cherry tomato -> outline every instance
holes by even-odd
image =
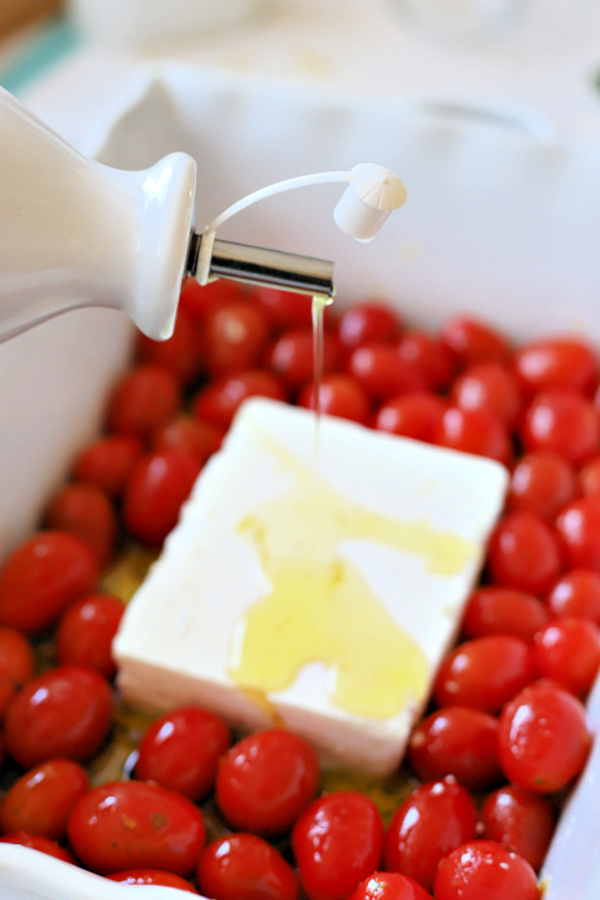
[[[502,779],[497,749],[498,723],[494,717],[480,710],[457,706],[448,706],[425,717],[413,732],[408,746],[408,761],[419,779],[424,782],[441,779],[452,774],[467,790],[481,790],[497,784]]]
[[[79,537],[90,547],[101,569],[105,569],[114,558],[117,527],[117,516],[112,504],[105,493],[95,485],[82,483],[68,484],[53,496],[46,511],[45,525],[50,529],[66,531]]]
[[[338,330],[340,341],[345,349],[352,350],[363,345],[375,342],[391,343],[399,336],[402,325],[402,320],[396,310],[386,303],[378,301],[368,301],[361,303],[356,303],[344,312],[339,321]]]
[[[480,709],[496,714],[508,700],[534,679],[536,672],[533,652],[526,642],[517,637],[500,634],[477,638],[463,643],[445,657],[439,668],[434,685],[434,697],[438,706],[453,705],[466,706]]]
[[[512,472],[507,501],[507,506],[510,511],[527,510],[536,514],[549,523],[553,522],[556,516],[564,506],[578,495],[577,477],[573,468],[567,461],[557,454],[541,452],[526,455],[519,460]]]
[[[508,367],[497,362],[491,361],[469,365],[453,383],[450,395],[453,404],[465,410],[483,409],[509,427],[514,424],[521,410],[522,400],[518,385]]]
[[[267,365],[283,382],[289,389],[296,390],[311,381],[314,371],[314,347],[313,334],[311,328],[295,328],[282,333],[273,344],[269,351],[267,358]],[[339,343],[335,335],[325,332],[323,338],[323,373],[330,373],[337,368],[340,354]]]
[[[494,416],[484,409],[465,410],[451,405],[444,412],[434,430],[434,443],[443,447],[464,452],[487,457],[506,463],[510,455],[510,446],[506,427]]]
[[[384,344],[362,344],[351,352],[346,363],[346,372],[359,383],[365,392],[372,400],[377,401],[392,397],[405,392],[424,389],[425,385],[416,372],[400,355],[394,347]]]
[[[283,729],[274,728],[261,731],[244,738],[228,750],[221,759],[217,772],[215,788],[216,801],[223,816],[232,827],[265,836],[282,834],[288,831],[316,793],[319,779],[319,764],[314,750],[301,738]]]
[[[46,854],[54,857],[64,862],[75,864],[73,856],[57,842],[42,835],[34,834],[29,834],[23,831],[12,834],[7,834],[0,836],[0,842],[14,844],[26,847]]]
[[[185,415],[181,415],[166,424],[153,435],[152,446],[154,450],[174,450],[186,453],[191,456],[202,466],[212,454],[219,450],[225,433],[225,429],[199,419],[195,419]]]
[[[7,751],[23,768],[30,768],[52,758],[62,756],[79,761],[89,760],[99,748],[107,735],[112,723],[113,703],[112,691],[106,680],[93,670],[71,666],[62,666],[34,678],[13,699],[6,710],[4,731]]]
[[[201,467],[194,458],[183,452],[174,450],[153,451],[144,457],[135,466],[125,490],[123,501],[123,515],[124,521],[131,534],[151,547],[158,547],[177,523],[182,505],[188,497],[200,471]]]
[[[71,759],[55,758],[42,763],[24,774],[6,792],[0,812],[0,830],[4,833],[24,831],[30,834],[40,834],[55,840],[61,840],[66,834],[67,821],[74,804],[89,788],[89,779],[83,767]]]
[[[111,679],[115,674],[116,668],[112,653],[112,641],[118,629],[125,607],[121,600],[111,595],[98,594],[83,598],[71,605],[61,618],[55,636],[56,657],[59,664],[81,666],[93,669],[106,678]]]
[[[211,712],[195,707],[183,707],[163,714],[148,728],[140,742],[135,770],[136,777],[142,780],[151,780],[194,801],[202,799],[213,786],[218,760],[230,744],[229,728],[221,717]]]
[[[540,674],[557,682],[576,695],[585,695],[590,690],[600,667],[600,629],[593,622],[580,618],[559,617],[553,620],[535,635],[533,649],[535,662]]]
[[[156,341],[142,334],[138,336],[136,355],[139,363],[157,365],[171,372],[181,386],[186,386],[193,382],[199,375],[203,367],[203,360],[200,353],[198,327],[192,317],[184,309],[178,309],[173,334],[169,339],[162,341]]]
[[[145,869],[132,869],[108,875],[105,877],[112,881],[134,885],[158,885],[166,887],[174,888],[193,893],[197,895],[198,893],[194,887],[182,877],[176,874],[155,869],[143,868]]]
[[[310,326],[312,321],[312,301],[310,297],[304,294],[291,292],[274,288],[263,287],[255,291],[253,295],[253,299],[265,314],[273,327],[284,329],[297,326]],[[327,308],[324,313],[327,315]]]
[[[478,589],[470,595],[464,613],[462,625],[463,634],[467,637],[474,638],[497,634],[506,634],[515,636],[527,642],[531,641],[534,634],[548,622],[549,614],[541,601],[531,594],[513,589],[490,585]]]
[[[463,367],[472,364],[487,361],[494,361],[507,364],[511,357],[511,351],[507,342],[496,330],[477,318],[460,314],[453,316],[446,320],[442,327],[440,335],[442,341],[459,365]]]
[[[405,333],[401,336],[397,344],[397,350],[402,359],[411,367],[418,377],[421,383],[431,390],[443,390],[447,388],[454,374],[454,362],[452,356],[440,339],[418,330],[413,330]]]
[[[554,811],[548,800],[541,795],[530,793],[514,785],[507,785],[496,790],[486,798],[481,811],[485,838],[496,842],[519,854],[537,871],[544,861],[554,827]]]
[[[280,381],[274,374],[256,369],[223,376],[201,390],[192,401],[192,408],[195,416],[223,428],[228,428],[237,410],[246,399],[259,396],[281,401],[285,400],[285,393]]]
[[[427,391],[417,391],[390,398],[383,403],[376,414],[374,425],[376,429],[397,435],[432,443],[446,407],[445,401],[437,395]]]
[[[3,716],[8,704],[18,689],[25,685],[34,675],[34,654],[33,649],[26,638],[18,631],[11,628],[0,627],[0,718]]]
[[[110,431],[122,435],[128,435],[145,440],[149,439],[155,430],[175,416],[180,402],[178,383],[174,375],[163,367],[152,364],[144,364],[135,367],[121,377],[114,387],[108,402],[107,423]]]
[[[272,845],[254,834],[240,833],[224,837],[208,845],[201,856],[198,868],[198,882],[201,892],[214,900],[297,900],[299,893],[299,882],[292,868]]]
[[[534,871],[527,861],[515,853],[491,841],[479,840],[466,843],[457,848],[441,861],[435,878],[434,891],[436,900],[505,900],[509,897],[513,900],[539,900],[540,892]]]
[[[550,612],[555,616],[579,617],[593,621],[596,625],[600,625],[600,574],[594,570],[582,568],[575,568],[564,574],[556,581],[548,592],[547,603]]]
[[[589,752],[591,740],[586,721],[585,709],[574,696],[551,682],[541,681],[527,687],[506,704],[499,719],[498,740],[500,762],[507,778],[517,785],[527,790],[542,793],[554,792],[568,784],[583,768]]]
[[[299,868],[301,884],[309,900],[345,900],[358,885],[378,868],[383,848],[384,830],[380,814],[372,801],[365,795],[351,791],[343,791],[323,795],[312,803],[297,820],[292,833],[292,846],[295,860]]]
[[[449,776],[444,780],[431,782],[415,789],[400,806],[393,817],[386,836],[384,857],[386,870],[402,873],[409,876],[428,890],[432,889],[435,873],[440,859],[457,846],[475,837],[478,815],[475,804],[467,790]]]
[[[319,390],[319,408],[321,413],[351,420],[366,425],[370,410],[369,399],[360,384],[353,378],[347,375],[339,374],[332,374],[323,376]],[[305,408],[316,409],[315,392],[312,384],[308,384],[300,393],[298,400],[298,405]]]
[[[509,513],[499,524],[493,532],[488,545],[488,565],[492,579],[500,585],[535,594],[545,591],[558,576],[561,566],[561,557],[558,542],[553,532],[540,517],[527,511]]]
[[[597,370],[596,356],[592,348],[585,342],[577,338],[561,337],[540,340],[527,344],[516,352],[514,359],[515,372],[523,388],[531,393],[554,388],[566,388],[585,393],[590,387]]]
[[[600,455],[594,455],[579,470],[577,474],[577,478],[580,491],[584,496],[592,497],[596,499],[600,499]]]
[[[270,329],[264,312],[259,305],[237,301],[209,311],[205,321],[206,363],[212,375],[252,368],[258,363],[266,344]]]
[[[375,872],[358,885],[349,900],[430,900],[430,894],[423,889],[417,882],[405,875],[393,872]]]
[[[68,823],[68,835],[71,848],[82,864],[93,871],[102,874],[112,873],[133,868],[155,868],[183,876],[191,875],[197,865],[205,841],[205,828],[202,813],[190,801],[151,782],[125,781],[105,784],[88,792],[75,805]]]
[[[137,460],[142,456],[143,450],[141,441],[137,438],[124,435],[114,435],[100,438],[87,446],[78,457],[73,468],[73,476],[76,481],[92,484],[104,491],[108,496],[119,497]]]
[[[563,389],[555,389],[537,394],[533,399],[524,415],[520,430],[520,436],[526,451],[533,452],[543,451],[556,453],[574,465],[581,465],[598,451],[600,443],[600,419],[592,403],[576,392]]]
[[[574,501],[563,508],[556,521],[556,527],[567,564],[571,568],[579,567],[593,569],[600,572],[600,500],[593,498],[585,497]]]
[[[98,579],[98,566],[90,549],[80,538],[62,531],[43,531],[23,541],[8,557],[0,574],[0,622],[27,633],[40,631],[53,623],[60,614],[70,603],[93,590]]]
[[[241,285],[231,281],[217,279],[202,287],[193,277],[188,277],[183,281],[178,308],[178,316],[182,311],[197,323],[202,323],[209,312],[223,305],[245,299],[245,290]]]

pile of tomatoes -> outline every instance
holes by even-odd
[[[105,433],[80,451],[68,482],[50,499],[39,531],[13,549],[0,572],[0,753],[4,758],[4,792],[0,805],[0,840],[24,844],[120,882],[168,885],[219,900],[416,900],[433,896],[438,900],[536,900],[540,895],[538,876],[564,798],[586,762],[591,743],[584,704],[600,665],[600,382],[596,352],[580,337],[552,337],[514,349],[497,331],[471,316],[453,315],[435,335],[407,326],[389,304],[374,300],[326,313],[319,409],[387,432],[499,460],[512,472],[505,511],[491,538],[481,583],[468,599],[459,642],[444,660],[436,676],[430,707],[411,735],[405,768],[406,797],[386,820],[369,794],[351,788],[323,792],[316,753],[302,739],[278,727],[240,738],[212,711],[185,707],[159,717],[143,732],[130,770],[118,781],[90,784],[89,764],[111,739],[117,702],[111,644],[124,608],[121,600],[101,589],[115,561],[134,545],[159,550],[204,463],[217,450],[240,403],[257,394],[315,409],[310,299],[301,296],[216,284],[202,290],[192,280],[184,285],[174,337],[162,344],[139,337],[134,366],[117,380],[107,404]]]

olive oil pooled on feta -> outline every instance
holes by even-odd
[[[471,542],[456,535],[435,530],[426,520],[400,522],[355,504],[320,477],[314,467],[308,466],[262,432],[261,443],[292,476],[289,488],[238,523],[238,532],[252,543],[270,588],[261,599],[250,606],[234,627],[227,672],[242,690],[267,697],[292,685],[303,666],[319,662],[328,669],[329,700],[338,707],[358,716],[386,719],[398,715],[408,702],[421,703],[426,695],[430,678],[428,659],[420,646],[392,617],[357,568],[343,553],[343,541],[364,540],[421,556],[429,572],[446,577],[460,572],[475,551]]]

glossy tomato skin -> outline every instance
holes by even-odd
[[[463,452],[491,458],[504,463],[509,461],[511,451],[506,427],[500,420],[484,409],[463,409],[456,406],[448,406],[436,426],[433,441],[436,445]]]
[[[193,382],[201,373],[203,366],[203,361],[200,351],[200,342],[197,324],[189,313],[180,308],[177,312],[173,333],[169,339],[162,341],[156,341],[142,334],[138,335],[136,356],[139,363],[156,365],[166,369],[173,374],[181,386],[186,386]]]
[[[93,590],[98,578],[98,565],[88,546],[80,539],[68,533],[59,531],[42,531],[25,540],[9,555],[0,574],[0,622],[28,634],[40,631],[52,624],[70,603]]]
[[[600,572],[600,500],[592,497],[586,497],[575,500],[564,508],[556,519],[556,529],[558,533],[560,544],[568,566],[573,567],[589,568]]]
[[[53,496],[46,511],[45,524],[48,529],[61,530],[76,535],[88,545],[102,570],[106,569],[113,559],[116,548],[117,518],[113,504],[102,490],[94,485],[82,483],[68,484]]]
[[[176,450],[153,451],[144,457],[135,466],[126,487],[123,500],[123,514],[124,520],[131,534],[151,547],[158,547],[177,523],[181,507],[188,497],[200,471],[201,467],[195,459],[187,454]]]
[[[512,472],[507,500],[508,511],[527,510],[536,514],[549,523],[553,523],[556,516],[566,504],[574,500],[579,491],[575,471],[571,464],[557,454],[548,452],[525,454],[517,463]]]
[[[440,862],[434,883],[434,894],[437,900],[505,900],[509,897],[513,900],[539,900],[540,894],[535,873],[527,861],[511,851],[492,841],[479,840],[466,843],[453,851]]]
[[[351,895],[350,900],[430,900],[431,895],[412,879],[406,875],[393,872],[375,872],[361,883]]]
[[[143,869],[133,869],[107,875],[106,877],[112,881],[134,885],[156,885],[174,888],[195,894],[199,894],[190,883],[180,876],[173,873],[161,871],[156,869],[145,868]]]
[[[277,339],[270,348],[267,357],[267,367],[276,374],[290,390],[296,391],[304,385],[312,381],[314,373],[314,338],[311,328],[297,328],[285,331]],[[326,331],[323,336],[323,373],[327,374],[335,370],[338,366],[340,354],[339,344],[335,335]]]
[[[207,846],[201,856],[197,872],[198,883],[202,893],[214,900],[297,900],[300,888],[298,880],[292,868],[272,845],[256,835],[245,833],[237,833],[217,840]]]
[[[358,792],[343,791],[324,795],[312,803],[298,819],[292,832],[292,846],[295,860],[299,868],[301,884],[309,900],[345,900],[364,878],[379,868],[383,848],[384,830],[380,814],[371,800]]]
[[[258,369],[249,369],[241,372],[224,375],[198,392],[192,400],[192,411],[195,416],[222,428],[228,428],[240,405],[247,399],[260,396],[282,401],[286,400],[286,393],[280,381],[273,373]]]
[[[135,769],[136,777],[142,780],[152,780],[168,790],[175,791],[193,801],[201,800],[212,788],[219,759],[232,741],[229,728],[221,717],[211,712],[195,707],[183,707],[161,715],[145,733],[138,748],[138,758]]]
[[[575,695],[585,696],[593,685],[600,666],[600,629],[593,622],[580,618],[571,618],[562,616],[554,619],[535,635],[533,646],[534,659],[540,675],[556,681]]]
[[[106,680],[93,670],[74,666],[64,666],[48,671],[29,682],[9,704],[5,717],[5,735],[7,752],[22,766],[27,769],[59,755],[78,761],[86,761],[94,755],[106,737],[111,726],[114,704],[112,691]]]
[[[184,877],[193,874],[205,841],[204,821],[200,810],[186,799],[151,782],[125,781],[105,784],[90,791],[79,800],[72,811],[68,825],[68,836],[71,847],[81,863],[97,873],[106,874],[133,868],[158,868]]]
[[[399,336],[402,325],[401,319],[395,309],[386,303],[374,300],[354,304],[342,314],[338,327],[339,338],[344,349],[351,350],[373,342],[390,343]]]
[[[115,675],[116,667],[112,654],[112,643],[117,631],[125,609],[123,602],[116,597],[106,594],[98,594],[82,598],[71,605],[61,618],[55,636],[56,657],[59,664],[81,666],[93,669],[109,680]]]
[[[127,481],[134,465],[143,454],[143,444],[139,438],[123,435],[110,435],[98,439],[84,448],[74,464],[72,475],[75,481],[94,485],[102,490],[109,496],[114,498],[120,496]]]
[[[456,705],[471,707],[493,713],[498,713],[507,701],[534,679],[537,673],[533,652],[525,641],[513,636],[499,634],[474,639],[461,644],[444,659],[439,667],[434,685],[434,697],[438,706]]]
[[[539,870],[546,855],[554,827],[554,811],[549,801],[541,795],[528,792],[515,785],[507,785],[498,789],[486,798],[481,812],[484,829],[483,837],[496,842],[514,851],[527,860],[534,870]]]
[[[478,818],[476,806],[468,791],[450,776],[443,780],[427,783],[414,790],[394,814],[386,836],[384,856],[386,870],[400,872],[409,876],[428,890],[432,889],[435,873],[440,859],[457,846],[475,837]]]
[[[439,338],[418,330],[411,330],[402,334],[397,344],[397,350],[402,359],[413,368],[421,383],[431,390],[446,390],[454,374],[454,364],[452,356],[446,347]]]
[[[590,401],[573,391],[555,389],[537,394],[533,399],[525,413],[520,428],[520,436],[526,451],[531,452],[547,451],[558,454],[573,465],[578,466],[598,452],[600,441],[600,420],[596,410]]]
[[[547,595],[547,604],[551,613],[556,616],[563,615],[588,619],[600,626],[600,573],[592,569],[580,568],[574,568],[562,575],[552,586]]]
[[[585,708],[575,697],[554,683],[542,680],[527,687],[506,704],[500,717],[498,732],[498,748],[500,761],[507,778],[515,784],[527,790],[544,794],[556,791],[567,785],[583,768],[589,752],[591,739],[586,720]]]
[[[481,710],[457,706],[448,706],[429,715],[421,721],[411,736],[408,751],[408,760],[420,781],[426,782],[452,775],[468,790],[482,790],[498,784],[502,777],[498,756],[498,722],[493,716]]]
[[[5,795],[0,811],[0,832],[7,833],[23,831],[32,834],[40,834],[51,839],[60,840],[65,836],[68,818],[75,803],[89,788],[89,779],[86,772],[81,765],[70,759],[56,758],[42,763],[24,774],[11,786]]]
[[[212,454],[219,450],[225,433],[224,429],[199,419],[195,419],[187,415],[180,415],[167,423],[154,433],[152,440],[152,446],[154,450],[174,450],[190,454],[202,467]]]
[[[418,374],[400,355],[394,347],[384,344],[365,344],[352,351],[346,363],[346,372],[359,383],[367,395],[374,401],[380,401],[408,391],[412,391],[424,389],[425,384]]]
[[[303,739],[284,729],[275,728],[258,732],[243,739],[230,748],[222,757],[218,767],[215,788],[216,801],[225,819],[233,828],[267,836],[286,833],[315,795],[319,780],[319,766],[316,753]]]
[[[208,312],[204,323],[205,357],[210,374],[217,375],[252,368],[258,364],[269,335],[270,327],[265,313],[258,304],[252,304],[247,301],[239,301],[222,305]]]
[[[547,609],[537,597],[529,593],[499,586],[487,585],[473,592],[468,599],[463,618],[462,629],[465,637],[474,638],[497,634],[512,635],[530,643],[535,633],[547,624],[550,617]]]
[[[453,383],[450,396],[453,403],[464,410],[484,409],[509,427],[515,423],[520,413],[523,403],[518,384],[507,366],[492,361],[469,365]]]
[[[433,443],[436,432],[446,407],[445,401],[440,397],[432,392],[426,391],[418,391],[407,393],[388,399],[380,406],[375,417],[374,426],[377,430],[426,442]]]
[[[290,292],[274,288],[264,288],[257,289],[253,296],[253,299],[266,316],[272,327],[282,329],[299,326],[310,327],[312,319],[312,307],[311,298],[305,294]]]
[[[28,640],[16,629],[0,627],[0,718],[2,718],[9,702],[18,690],[28,682],[34,676],[34,651]]]
[[[363,424],[367,423],[371,409],[369,399],[363,388],[356,379],[344,374],[330,374],[323,377],[320,384],[318,397],[320,413],[340,417]],[[301,391],[298,398],[298,405],[305,408],[316,409],[314,386],[308,383]]]
[[[180,403],[179,388],[176,377],[165,368],[154,364],[142,364],[133,368],[119,379],[109,399],[107,414],[108,429],[115,434],[132,436],[147,441],[156,429],[171,419],[176,414]]]
[[[440,333],[440,338],[455,360],[457,365],[463,367],[481,362],[494,361],[502,363],[508,363],[512,355],[509,345],[497,331],[478,318],[461,314],[449,317],[443,324]]]
[[[561,554],[558,540],[553,530],[538,516],[527,511],[510,513],[503,518],[492,533],[488,546],[488,565],[491,577],[495,584],[535,594],[543,593],[559,575],[562,563]]]
[[[71,853],[60,845],[58,842],[44,836],[36,834],[31,834],[22,831],[11,834],[7,834],[0,836],[0,842],[20,845],[46,854],[65,862],[74,864],[75,860]]]
[[[522,347],[514,355],[514,369],[523,389],[530,393],[555,388],[568,388],[582,393],[588,391],[592,384],[598,366],[596,356],[592,347],[578,338],[556,337],[532,342]]]

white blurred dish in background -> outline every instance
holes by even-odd
[[[120,0],[69,0],[67,5],[76,26],[85,37],[93,41],[126,48],[138,48],[175,39],[186,39],[234,26],[249,19],[257,13],[263,4],[263,0],[169,0],[168,4],[160,0],[128,0],[124,3]]]

